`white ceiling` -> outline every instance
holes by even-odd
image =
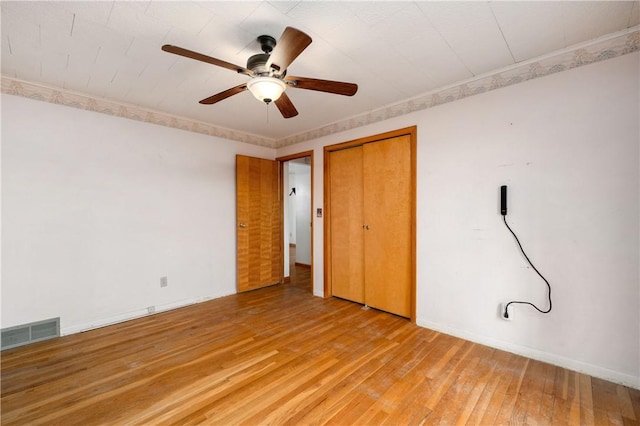
[[[2,72],[4,76],[157,111],[272,139],[280,139],[315,129],[481,75],[640,24],[640,5],[638,1],[482,2],[379,2],[369,1],[347,2],[306,1],[281,2],[229,1],[188,2],[184,1],[153,1],[27,2],[1,1]],[[248,77],[226,69],[169,54],[159,48],[164,44],[172,44],[244,66],[248,57],[261,51],[255,37],[265,34],[278,38],[288,25],[308,33],[314,41],[289,67],[288,74],[293,75],[358,83],[360,89],[354,97],[348,97],[290,88],[288,94],[300,114],[285,121],[273,105],[267,107],[245,92],[213,105],[199,105],[199,100],[247,81]]]

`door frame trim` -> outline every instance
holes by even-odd
[[[310,277],[312,294],[314,291],[314,231],[313,221],[314,213],[313,209],[314,201],[314,150],[310,150],[275,158],[279,165],[281,199],[281,221],[281,249],[283,254],[282,258],[284,261],[284,250],[287,249],[284,245],[285,238],[284,237],[284,187],[284,163],[288,161],[306,157],[310,157],[310,175],[311,201],[310,211],[311,215],[310,219],[311,227],[310,246],[311,260],[311,270]],[[281,267],[281,282],[284,283],[284,263]]]
[[[324,260],[324,298],[332,297],[331,268],[331,229],[330,170],[329,165],[331,152],[350,148],[387,139],[403,136],[409,136],[410,140],[411,160],[411,215],[411,248],[410,321],[416,324],[416,199],[417,133],[417,125],[340,143],[332,145],[325,146],[323,151],[324,157],[323,167],[324,197],[324,244],[323,248]]]

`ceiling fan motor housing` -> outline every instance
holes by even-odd
[[[262,35],[257,38],[257,40],[260,44],[263,53],[254,55],[249,58],[247,62],[247,68],[254,72],[257,76],[274,76],[274,71],[280,71],[275,69],[269,69],[266,65],[272,51],[276,45],[276,41],[273,37],[266,35]],[[281,75],[276,76],[281,78]]]
[[[266,53],[257,54],[250,57],[247,61],[247,68],[254,72],[257,76],[270,75],[270,70],[266,66],[266,64],[270,56],[270,55]]]

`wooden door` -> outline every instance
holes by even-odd
[[[331,238],[331,265],[332,295],[360,303],[365,303],[364,296],[363,225],[363,171],[362,146],[331,152],[329,161],[331,212],[330,216]]]
[[[241,292],[279,283],[282,275],[281,226],[280,206],[281,202],[279,178],[279,165],[277,161],[269,160],[237,155],[236,160],[237,225],[237,290]]]
[[[410,136],[405,135],[363,145],[364,217],[364,241],[365,303],[370,306],[405,317],[411,316],[412,256],[412,176]]]

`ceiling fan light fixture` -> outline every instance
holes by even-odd
[[[254,96],[257,99],[262,102],[269,103],[277,100],[282,94],[286,88],[286,84],[280,79],[273,77],[257,77],[247,82],[247,87]]]

